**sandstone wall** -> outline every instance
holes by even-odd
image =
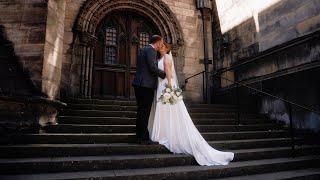
[[[16,55],[20,58],[24,68],[28,70],[33,81],[37,85],[39,89],[41,89],[42,77],[42,72],[44,49],[46,29],[47,11],[47,2],[44,0],[35,0],[29,1],[13,0],[7,1],[0,1],[0,24],[4,26],[4,30],[6,35],[9,40],[13,42]]]
[[[64,15],[65,11],[65,0],[31,0],[24,1],[16,0],[10,1],[0,1],[0,24],[4,26],[5,35],[7,36],[8,40],[12,41],[14,45],[15,53],[19,58],[22,63],[24,68],[30,73],[31,79],[42,92],[52,99],[59,98],[59,93],[61,75],[64,32],[64,23],[65,19]]]
[[[61,73],[61,58],[63,46],[65,0],[11,0],[9,1],[0,1],[0,24],[4,31],[4,37],[8,42],[12,42],[14,51],[11,56],[11,61],[17,61],[22,64],[24,70],[18,69],[20,74],[24,74],[24,78],[29,78],[28,73],[33,82],[36,86],[36,93],[30,94],[25,93],[16,97],[15,90],[12,91],[13,96],[6,99],[1,99],[0,106],[0,111],[8,113],[10,118],[2,118],[1,122],[8,131],[18,131],[39,132],[40,125],[56,122],[57,108],[56,104],[61,104],[53,100],[59,98],[59,88]],[[25,83],[23,78],[15,78],[17,82],[21,84]],[[0,83],[8,83],[9,86],[10,82],[3,81]],[[49,100],[45,97],[43,95],[48,96]]]
[[[320,3],[316,0],[306,0],[302,1],[296,0],[273,0],[267,1],[241,0],[216,0],[222,32],[224,35],[229,37],[230,46],[227,53],[229,57],[225,58],[224,61],[219,63],[220,67],[228,66],[239,59],[253,56],[259,52],[267,50],[277,45],[284,43],[301,36],[314,32],[320,28]]]
[[[202,21],[200,17],[200,12],[196,9],[195,5],[195,1],[191,0],[164,0],[175,14],[183,30],[184,37],[185,43],[185,48],[183,73],[184,77],[188,77],[204,70],[203,64],[199,64],[199,59],[203,59],[203,50]],[[193,101],[202,101],[202,77],[201,75],[194,78],[190,79],[186,87],[186,99]],[[210,49],[212,41],[210,27],[208,27],[209,47],[209,55],[212,59],[212,49]],[[179,83],[183,84],[184,82]]]
[[[63,48],[62,67],[61,87],[61,91],[62,95],[71,94],[73,95],[79,93],[80,79],[81,78],[77,75],[80,74],[79,70],[80,64],[75,63],[77,62],[72,62],[72,44],[74,39],[74,35],[73,30],[76,19],[79,13],[81,7],[86,0],[66,0],[65,24],[64,29],[64,39],[63,43],[64,49]]]
[[[263,51],[269,48],[293,39],[310,33],[320,29],[320,4],[318,0],[307,0],[301,1],[293,0],[284,0],[268,8],[263,11],[258,15],[260,27],[259,36],[259,50]]]
[[[65,13],[66,1],[62,0],[48,0],[48,11],[46,27],[46,39],[45,44],[44,55],[42,79],[42,91],[47,94],[50,99],[54,99],[59,98],[60,84],[62,72],[62,65],[64,45],[64,35]]]

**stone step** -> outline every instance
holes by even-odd
[[[266,138],[262,139],[248,139],[232,140],[212,141],[207,142],[212,146],[219,149],[232,149],[230,150],[237,149],[244,149],[259,148],[278,147],[282,147],[286,146],[291,145],[291,139],[289,138]],[[295,140],[295,144],[303,144],[302,140],[296,138]]]
[[[119,117],[93,117],[73,116],[59,116],[57,121],[61,124],[94,124],[115,125],[131,125],[135,124],[135,118]],[[195,124],[208,125],[212,124],[213,126],[214,124],[221,125],[231,125],[236,123],[235,119],[228,118],[230,119],[222,118],[194,118],[191,120],[193,120]],[[276,122],[272,120],[253,118],[247,118],[245,119],[241,119],[240,123],[243,124],[261,124],[276,123]]]
[[[250,139],[254,139],[273,138],[287,137],[289,136],[289,132],[288,131],[280,130],[274,130],[272,131],[250,131],[230,132],[211,132],[201,133],[204,138],[208,141],[227,140],[233,140]]]
[[[114,105],[131,106],[136,106],[136,101],[120,100],[111,100],[93,99],[67,99],[62,101],[65,102],[68,104],[89,104],[106,105]]]
[[[68,104],[67,108],[65,109],[76,110],[97,110],[114,111],[136,111],[137,109],[137,107],[135,106],[131,106],[113,105],[108,105],[90,104]]]
[[[202,113],[215,112],[220,113],[218,112],[225,113],[234,113],[237,111],[233,108],[225,108],[221,107],[207,108],[206,107],[200,108],[195,108],[187,107],[189,113]]]
[[[20,158],[43,157],[57,157],[80,156],[91,156],[114,155],[122,155],[145,154],[157,154],[170,153],[164,146],[160,145],[145,145],[122,143],[100,144],[68,144],[37,144],[15,145],[10,145],[0,146],[0,158]],[[220,150],[230,150],[251,149],[268,148],[287,147],[291,142],[289,138],[275,138],[271,139],[263,139],[241,140],[217,141],[209,141],[208,143],[213,147]],[[297,138],[296,142],[301,144],[301,140]],[[296,148],[300,148],[297,145]]]
[[[90,104],[68,104],[67,108],[65,109],[76,110],[96,110],[115,111],[136,111],[138,107],[134,106],[130,106],[112,105],[108,105]],[[188,110],[190,112],[234,112],[236,111],[235,108],[231,107],[230,108],[226,107],[221,107],[217,106],[219,107],[197,107],[193,108],[189,107]]]
[[[196,125],[197,129],[201,132],[229,132],[246,131],[263,131],[274,130],[278,130],[283,129],[282,127],[277,124],[257,124],[253,125]]]
[[[49,125],[44,127],[45,132],[48,133],[135,133],[136,127],[135,125],[88,125],[70,124],[60,124],[56,125]]]
[[[60,124],[56,125],[51,125],[44,127],[45,132],[50,133],[135,133],[136,126],[134,125],[94,125],[86,124],[88,125],[82,124],[83,125],[75,124]],[[282,127],[276,124],[259,124],[257,125],[196,125],[196,126],[200,132],[227,132],[248,131],[261,131],[274,130],[278,130]]]
[[[71,133],[57,134],[48,133],[46,134],[36,134],[14,135],[7,139],[8,143],[27,144],[40,144],[47,143],[58,144],[69,143],[71,142],[76,144],[105,143],[131,143],[136,141],[135,133],[126,133],[94,134],[69,134]],[[248,139],[278,138],[288,137],[288,131],[280,130],[276,130],[272,131],[252,131],[230,132],[217,132],[201,133],[204,138],[208,141],[235,140]]]
[[[310,169],[293,170],[289,171],[285,171],[266,173],[258,174],[254,175],[250,175],[238,176],[226,178],[219,178],[214,180],[258,180],[256,179],[263,180],[276,180],[280,179],[285,180],[296,180],[300,179],[311,180],[315,180],[320,179],[320,168],[308,168]]]
[[[302,156],[295,158],[279,158],[258,160],[234,162],[226,166],[200,166],[196,165],[186,166],[178,166],[155,168],[128,169],[118,170],[89,171],[62,173],[33,174],[13,175],[2,176],[1,179],[31,179],[29,178],[38,179],[88,179],[92,178],[107,179],[174,179],[193,179],[198,180],[217,178],[257,174],[273,172],[288,171],[310,168],[319,168],[320,164],[319,165],[320,156]]]
[[[174,166],[182,166],[197,165],[197,163],[193,157],[189,155],[177,154],[148,154],[144,155],[133,155],[103,156],[59,157],[33,158],[9,159],[0,159],[0,174],[10,174],[33,173],[63,172],[82,171],[113,170],[111,169],[129,169],[150,168],[154,168]],[[291,148],[287,147],[282,148],[277,148],[255,149],[233,151],[235,154],[235,158],[233,162],[254,160],[267,159],[290,157],[291,152]],[[304,147],[296,151],[296,157],[309,155],[313,155],[314,149],[311,147]]]
[[[113,105],[132,106],[136,106],[136,101],[120,100],[110,100],[92,99],[67,99],[62,101],[65,102],[68,104],[88,104],[105,105]],[[235,108],[235,106],[234,105],[224,104],[205,104],[190,102],[185,102],[186,106],[189,107],[199,108],[206,107],[212,108],[213,107],[231,108]]]
[[[69,110],[67,109],[62,112],[58,114],[60,115],[67,116],[74,116],[93,117],[129,117],[133,118],[136,117],[136,111],[113,111],[93,110]],[[234,113],[228,113],[224,112],[226,113],[190,113],[190,116],[193,118],[235,118],[236,114]],[[244,118],[262,118],[262,116],[255,114],[242,114],[241,117]]]
[[[118,117],[90,117],[72,116],[59,116],[58,119],[58,123],[61,124],[87,124],[106,125],[135,125],[136,121],[136,118]]]
[[[0,110],[0,115],[1,119],[7,119],[20,117],[27,118],[31,118],[35,116],[30,112],[26,111],[27,112],[15,111],[4,111]]]
[[[93,110],[64,110],[64,111],[59,113],[59,115],[68,116],[74,116],[91,117],[126,117],[135,118],[136,116],[136,112],[134,111],[111,111]]]
[[[236,108],[236,106],[227,104],[203,104],[195,103],[189,102],[191,103],[185,103],[188,108],[222,108],[229,109],[227,108],[234,109]]]
[[[189,113],[192,118],[234,118],[236,117],[236,113],[210,113],[206,112],[208,113]],[[240,114],[241,118],[265,118],[265,117],[258,114]]]
[[[111,133],[107,134],[103,133],[88,134],[74,133],[73,134],[69,133],[46,133],[44,134],[31,134],[15,135],[11,136],[9,142],[12,142],[14,144],[42,144],[46,143],[53,144],[67,144],[71,142],[71,143],[80,144],[85,144],[106,143],[131,143],[136,142],[136,137],[135,133]]]
[[[235,119],[213,118],[194,118],[192,119],[194,123],[194,124],[205,125],[235,125],[237,121]],[[274,124],[283,125],[273,120],[263,119],[249,118],[245,118],[247,119],[240,119],[240,124],[245,125],[251,125],[266,124],[270,124],[270,123]]]
[[[117,117],[91,117],[71,116],[59,116],[58,119],[58,123],[63,124],[94,124],[99,125],[97,124],[106,125],[134,125],[135,123],[135,118]],[[210,118],[200,118],[196,119],[192,119],[195,124],[204,125],[231,125],[235,124],[236,120],[234,119],[229,119],[219,118],[221,119],[214,118],[208,119]],[[274,123],[276,122],[272,120],[260,119],[246,118],[248,119],[241,119],[241,124],[261,124]]]

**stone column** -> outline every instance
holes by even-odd
[[[211,92],[212,83],[210,77],[210,73],[212,70],[212,60],[213,56],[212,47],[212,23],[211,25],[212,19],[212,9],[206,8],[202,8],[204,9],[201,9],[203,28],[202,27],[203,39],[203,46],[204,56],[203,60],[205,72],[207,72],[207,74],[205,74],[205,84],[204,88],[205,88],[203,96],[206,97],[206,103],[210,103],[211,99]]]
[[[93,66],[94,56],[94,51],[97,38],[85,32],[81,32],[80,34],[79,32],[80,39],[81,57],[81,61],[80,80],[80,97],[83,98],[91,98],[92,80],[92,75],[93,69],[92,71]]]

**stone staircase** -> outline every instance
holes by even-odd
[[[135,144],[135,102],[129,101],[103,100],[90,100],[78,99],[68,101],[68,107],[59,114],[58,124],[45,126],[41,134],[27,134],[13,135],[3,140],[0,149],[0,179],[202,179],[269,179],[315,179],[320,178],[319,147],[305,144],[302,139],[297,138],[298,144],[295,158],[291,158],[290,140],[288,131],[283,125],[256,114],[248,113],[242,116],[241,125],[235,125],[235,107],[228,105],[219,105],[189,104],[188,108],[194,122],[209,144],[220,150],[229,150],[235,153],[235,160],[227,166],[215,166],[207,167],[198,165],[192,156],[179,154],[171,154],[162,145],[141,145]]]

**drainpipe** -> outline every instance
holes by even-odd
[[[200,9],[202,21],[203,37],[204,57],[204,58],[200,60],[200,63],[204,64],[204,68],[205,72],[204,77],[204,82],[205,84],[203,85],[205,94],[203,94],[205,103],[209,104],[210,102],[210,95],[209,86],[209,64],[212,64],[212,60],[209,60],[208,41],[208,35],[207,31],[208,23],[211,23],[212,5],[212,1],[210,0],[196,0],[196,6],[199,11]]]

